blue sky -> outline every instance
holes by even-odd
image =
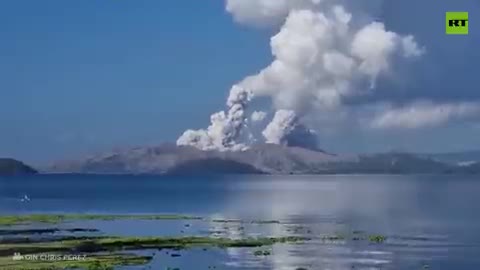
[[[257,72],[271,61],[269,41],[272,30],[261,30],[237,24],[227,12],[223,1],[152,1],[111,0],[99,1],[65,1],[59,0],[37,1],[18,0],[0,2],[0,126],[0,156],[12,157],[38,164],[60,159],[76,157],[117,147],[158,144],[167,141],[174,141],[186,128],[199,128],[207,125],[210,114],[222,108],[231,85],[248,75]],[[455,1],[417,4],[412,0],[385,5],[379,13],[389,27],[398,32],[415,34],[418,40],[428,48],[428,54],[415,66],[405,72],[411,77],[405,87],[421,91],[401,91],[393,98],[400,100],[423,95],[446,101],[461,100],[480,100],[478,69],[480,54],[478,50],[480,27],[480,5],[474,1]],[[463,122],[450,124],[430,130],[394,132],[321,135],[321,147],[341,152],[379,151],[395,149],[430,151],[451,151],[469,149],[480,149],[480,124]],[[444,12],[449,10],[465,10],[470,12],[470,36],[446,36],[444,32]],[[423,17],[425,24],[419,28],[417,21]],[[399,87],[394,84],[384,84],[384,87]]]

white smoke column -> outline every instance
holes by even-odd
[[[272,99],[275,110],[290,110],[295,116],[295,123],[299,122],[302,117],[320,110],[327,110],[341,108],[346,97],[351,98],[361,95],[370,94],[378,77],[389,71],[393,61],[402,58],[416,57],[423,53],[423,49],[418,46],[413,36],[403,36],[387,30],[382,22],[371,22],[363,25],[354,20],[354,16],[339,4],[348,1],[332,0],[226,0],[226,8],[233,16],[236,21],[250,25],[281,25],[279,32],[271,38],[271,47],[274,58],[272,63],[255,75],[248,77],[232,88],[227,104],[229,108],[228,113],[222,112],[213,115],[210,127],[206,130],[188,131],[177,141],[178,145],[191,145],[204,150],[213,149],[226,150],[243,148],[237,141],[245,124],[245,111],[247,104],[253,97],[266,96]],[[287,113],[279,111],[279,115],[265,131],[268,142],[279,143],[297,133],[291,132]],[[282,137],[281,134],[291,134]]]
[[[245,113],[245,109],[252,96],[250,92],[237,86],[233,86],[230,92],[230,95],[227,101],[228,112],[223,111],[216,113],[211,116],[211,125],[205,130],[187,130],[177,141],[177,145],[184,146],[193,146],[203,150],[219,150],[223,151],[228,150],[240,150],[245,148],[245,146],[236,142],[236,140],[240,134],[242,128],[245,124],[246,117]]]
[[[276,113],[272,121],[270,122],[262,133],[265,138],[267,143],[274,144],[282,144],[286,143],[285,138],[286,140],[287,135],[293,131],[296,121],[297,123],[297,118],[295,112],[286,110],[280,110],[276,112]]]
[[[300,122],[294,111],[288,110],[280,110],[276,112],[274,117],[262,133],[266,141],[266,143],[283,145],[290,146],[298,146],[306,148],[315,149],[318,147],[316,139],[316,135],[314,131],[307,128],[302,124]]]

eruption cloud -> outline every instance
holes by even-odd
[[[254,122],[261,122],[267,117],[267,113],[263,111],[254,111],[251,116],[251,121]]]
[[[247,146],[235,142],[245,124],[246,114],[245,109],[252,96],[251,92],[237,86],[233,86],[227,101],[228,111],[226,112],[222,111],[216,113],[211,116],[211,125],[205,130],[187,130],[177,141],[177,145],[187,145],[194,146],[202,150],[218,150],[222,151],[229,150],[234,150],[234,151],[243,149]]]
[[[316,135],[314,131],[309,129],[301,123],[295,112],[290,110],[278,110],[272,120],[262,133],[266,141],[266,143],[300,147],[312,149],[317,149],[317,144]]]
[[[240,150],[249,146],[238,142],[247,123],[246,110],[251,100],[257,97],[270,97],[273,106],[274,117],[262,133],[267,143],[316,148],[315,132],[307,127],[302,121],[303,117],[327,110],[334,110],[343,107],[345,99],[371,94],[375,88],[377,79],[383,74],[389,72],[394,61],[421,56],[424,52],[411,35],[405,36],[386,30],[384,23],[372,21],[366,23],[361,20],[355,20],[355,16],[347,10],[341,1],[327,0],[226,0],[226,10],[234,16],[235,21],[249,25],[270,26],[280,25],[279,32],[271,38],[271,49],[274,61],[257,74],[248,77],[232,87],[227,103],[227,111],[211,115],[211,125],[205,130],[188,130],[178,139],[177,144],[194,146],[203,150]],[[262,113],[261,118],[266,118]]]

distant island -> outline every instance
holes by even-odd
[[[23,163],[19,161],[13,159],[5,158],[0,158],[0,176],[11,176],[23,174],[33,174],[37,173],[37,171],[31,167],[26,165]]]
[[[443,174],[464,173],[475,174],[480,173],[480,160],[455,160],[453,155],[432,155],[392,152],[388,153],[351,155],[341,154],[333,154],[318,150],[270,144],[261,144],[255,145],[244,151],[204,151],[188,146],[177,146],[173,144],[165,144],[154,147],[140,147],[98,155],[79,160],[58,162],[42,171],[46,173],[104,174],[144,174],[173,175],[216,174],[269,174],[284,175],[307,174]],[[470,152],[469,157],[477,157]]]

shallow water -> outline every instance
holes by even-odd
[[[280,244],[267,249],[272,250],[272,255],[263,257],[254,256],[251,249],[196,249],[178,252],[181,257],[172,257],[164,251],[146,251],[157,254],[150,265],[151,269],[164,269],[168,267],[184,269],[205,269],[214,266],[218,269],[325,269],[480,269],[480,178],[476,176],[302,176],[189,177],[125,176],[44,176],[0,178],[0,214],[40,213],[167,214],[189,214],[210,219],[279,220],[281,224],[226,223],[207,221],[154,221],[150,220],[76,221],[61,226],[96,228],[109,235],[160,236],[209,235],[235,238],[241,237],[301,235],[313,239],[303,244]],[[384,244],[348,240],[331,242],[320,239],[322,235],[351,233],[355,231],[388,236]],[[21,202],[25,194],[30,198],[31,202]],[[126,269],[144,269],[144,267],[131,267]]]

